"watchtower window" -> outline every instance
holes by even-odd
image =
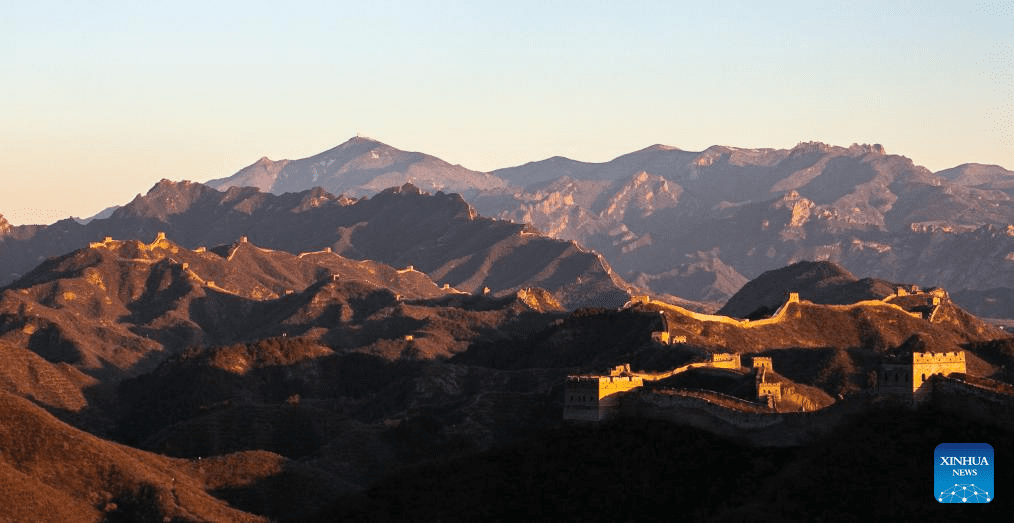
[[[922,383],[926,381],[926,377],[925,373],[923,373],[921,379],[920,383]]]

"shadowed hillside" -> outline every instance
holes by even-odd
[[[786,267],[765,272],[739,289],[716,314],[744,318],[754,316],[758,319],[771,314],[784,302],[788,292],[797,292],[802,299],[821,304],[847,304],[865,300],[881,299],[893,293],[901,285],[870,278],[859,279],[840,266],[831,262],[815,262],[801,261]]]
[[[745,285],[752,321],[707,315],[639,296],[623,308],[581,308],[568,313],[560,292],[528,287],[515,292],[467,293],[437,284],[421,270],[347,258],[330,249],[298,254],[263,247],[248,238],[208,248],[189,249],[161,236],[152,243],[110,239],[44,262],[0,293],[0,386],[10,392],[11,420],[27,417],[29,423],[6,423],[10,442],[0,441],[7,492],[48,519],[77,517],[50,503],[69,506],[88,520],[176,519],[195,520],[335,518],[401,517],[388,482],[406,481],[407,490],[419,471],[433,472],[427,482],[453,482],[456,474],[513,449],[549,449],[563,424],[566,377],[629,363],[634,371],[664,372],[727,352],[772,358],[764,383],[781,382],[780,411],[846,411],[853,400],[873,396],[881,359],[892,352],[966,350],[968,380],[1007,379],[1014,365],[1008,337],[953,304],[942,290],[849,302],[895,288],[885,283],[862,280],[831,264],[798,264]],[[770,411],[757,401],[754,371],[741,367],[729,369],[696,368],[652,384],[659,395],[694,388],[705,398],[736,396],[760,416]],[[725,443],[728,455],[689,464],[784,485],[788,480],[772,462],[758,464],[745,449]],[[694,507],[694,517],[741,520],[742,506],[723,504],[715,490]],[[759,449],[786,467],[807,466],[816,459],[807,449]],[[641,463],[645,475],[622,480],[624,485],[667,484],[656,465]],[[795,300],[765,311],[785,290],[807,290],[828,303]],[[590,439],[579,445],[591,463],[609,456]],[[771,510],[769,504],[725,485],[737,501]],[[694,435],[681,436],[697,453],[672,459],[684,462],[716,449],[691,443]],[[422,503],[418,519],[447,519],[446,513]],[[635,491],[620,486],[613,495],[630,502],[645,503]],[[633,437],[650,439],[655,429],[636,421]],[[806,506],[775,513],[790,519],[808,511]],[[499,469],[487,481],[513,477],[509,469]],[[559,507],[571,507],[569,494],[557,492]],[[549,462],[533,473],[560,475]],[[92,452],[85,465],[71,448]],[[624,449],[630,445],[588,428]],[[108,485],[92,496],[84,485]],[[73,468],[77,472],[56,477],[58,467]],[[460,492],[447,484],[445,494],[451,500]],[[463,496],[486,495],[468,486]],[[519,483],[530,487],[555,491],[539,483]],[[614,505],[599,503],[598,511],[614,510]],[[637,464],[639,450],[625,453]]]
[[[546,238],[521,225],[479,217],[459,195],[426,194],[411,185],[386,190],[370,198],[355,201],[316,189],[276,196],[247,187],[220,192],[198,183],[161,181],[148,192],[114,212],[108,219],[95,219],[83,225],[70,219],[45,227],[16,229],[0,242],[0,265],[10,272],[0,276],[0,281],[17,279],[50,256],[58,256],[106,238],[148,241],[161,231],[182,247],[195,250],[202,246],[231,245],[245,237],[262,248],[297,254],[330,250],[345,257],[360,260],[373,260],[399,268],[413,267],[435,281],[468,293],[480,293],[487,287],[496,296],[509,295],[531,286],[549,289],[566,308],[585,305],[618,306],[626,300],[626,284],[614,275],[601,257],[571,242]]]
[[[445,463],[416,468],[385,480],[363,494],[347,497],[307,521],[412,519],[418,521],[497,519],[514,520],[553,519],[644,519],[667,513],[696,521],[838,521],[867,519],[872,511],[881,519],[937,519],[944,508],[932,498],[932,451],[940,441],[1005,441],[1009,433],[980,423],[930,411],[882,411],[857,418],[842,429],[804,448],[752,448],[693,429],[655,421],[621,420],[598,428],[574,427],[539,434],[528,442]],[[983,519],[999,521],[1006,517],[1012,502],[999,497],[974,512]],[[997,467],[996,486],[1014,481],[1011,471]],[[998,464],[1012,458],[1009,447],[995,445]]]
[[[207,494],[203,480],[190,474],[187,463],[104,441],[62,423],[26,400],[0,392],[0,480],[4,487],[0,491],[0,517],[14,521],[47,520],[90,521],[159,521],[165,519],[224,521],[259,521],[263,519],[236,510]]]
[[[438,287],[423,273],[409,269],[400,271],[376,262],[350,260],[328,251],[298,256],[260,248],[246,241],[220,248],[191,251],[161,237],[150,245],[134,241],[109,241],[48,261],[4,290],[0,299],[0,339],[14,346],[26,346],[52,363],[64,362],[95,371],[107,368],[136,371],[152,368],[161,359],[191,346],[217,345],[276,336],[303,336],[337,348],[362,350],[387,356],[431,357],[460,351],[476,338],[510,339],[513,322],[521,329],[544,310],[558,307],[553,296],[535,289],[500,298],[478,297]]]

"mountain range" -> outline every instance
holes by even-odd
[[[713,147],[698,153],[657,145],[602,163],[583,163],[558,157],[485,174],[357,137],[309,160],[260,161],[232,177],[203,183],[163,180],[132,201],[87,220],[14,227],[0,217],[0,519],[60,521],[326,521],[338,519],[539,519],[520,499],[551,500],[560,517],[630,515],[631,504],[657,503],[656,485],[671,487],[682,513],[699,520],[855,519],[869,514],[847,489],[814,489],[811,484],[878,484],[879,457],[905,473],[922,466],[907,450],[949,441],[1004,441],[1012,428],[994,400],[977,411],[940,412],[895,405],[879,394],[880,365],[900,353],[965,351],[967,386],[1014,396],[1014,338],[961,307],[966,303],[995,317],[1012,316],[1014,236],[1010,171],[971,163],[935,174],[875,145],[844,148],[811,143],[788,150]],[[717,404],[683,413],[693,427],[626,419],[597,428],[565,426],[562,416],[569,376],[598,375],[617,366],[667,377],[648,387],[658,393],[689,390]],[[731,403],[750,406],[749,419],[773,437],[758,441],[749,427],[731,434],[721,420],[701,413]],[[800,424],[799,439],[780,439],[759,393],[757,378],[781,386],[775,423]],[[769,372],[708,366],[730,352],[770,364]],[[922,503],[884,488],[884,504],[904,514],[927,514]],[[837,416],[840,430],[805,425]],[[689,469],[721,479],[702,483]],[[992,508],[1009,513],[1002,496]]]
[[[8,283],[49,257],[61,255],[105,238],[150,240],[162,231],[177,244],[192,249],[236,242],[242,237],[262,247],[296,254],[327,250],[347,257],[377,261],[401,268],[414,267],[436,281],[469,293],[480,293],[487,288],[495,297],[535,286],[551,291],[565,307],[622,305],[627,300],[626,284],[614,275],[601,256],[571,241],[555,240],[535,233],[529,226],[480,217],[459,195],[439,193],[430,196],[411,185],[387,189],[367,199],[339,198],[319,188],[276,196],[250,187],[235,187],[221,192],[200,183],[163,181],[104,219],[94,219],[85,224],[69,219],[47,226],[16,226],[0,240],[0,266],[4,266]]]
[[[416,158],[444,174],[438,187],[455,186],[480,214],[530,225],[552,237],[575,241],[602,254],[621,278],[659,294],[712,304],[704,308],[717,309],[747,281],[767,271],[801,260],[830,260],[851,271],[887,280],[905,280],[924,286],[945,286],[968,309],[1005,317],[1014,315],[1014,303],[1007,298],[1014,286],[1014,173],[995,165],[966,164],[934,173],[902,156],[888,154],[881,145],[855,145],[845,148],[810,141],[788,149],[749,149],[715,146],[696,153],[658,144],[599,164],[557,157],[493,171],[483,178],[418,153],[405,153],[370,139],[356,138],[332,150],[299,162],[336,161],[326,186],[341,194],[360,195],[373,190],[361,182],[374,174],[373,157]],[[250,167],[228,178],[208,182],[219,187],[250,184],[275,192],[310,188],[315,182],[303,175],[301,185],[279,185],[280,175],[268,183],[250,174]],[[409,179],[416,164],[406,161],[385,163],[385,175]]]

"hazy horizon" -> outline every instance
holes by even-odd
[[[161,179],[202,181],[229,176],[263,156],[276,160],[305,158],[362,134],[403,150],[423,152],[475,170],[487,171],[557,156],[598,163],[658,143],[696,152],[715,145],[751,148],[790,148],[799,142],[818,141],[845,147],[853,143],[877,143],[934,171],[970,162],[1014,167],[1013,3],[910,2],[841,4],[724,2],[719,5],[676,5],[654,2],[589,6],[583,3],[444,3],[421,5],[301,2],[294,5],[203,3],[158,5],[0,2],[0,60],[6,76],[0,87],[0,148],[6,161],[0,211],[12,224],[47,223],[73,215],[85,217],[129,200]]]

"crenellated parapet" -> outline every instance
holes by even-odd
[[[93,249],[98,248],[109,247],[119,243],[110,236],[106,236],[103,241],[99,242],[89,242],[89,248]]]
[[[713,353],[711,356],[711,367],[715,368],[738,369],[741,367],[741,355],[734,353]]]
[[[615,417],[619,412],[619,400],[625,393],[642,388],[645,382],[659,381],[695,368],[715,368],[739,370],[741,365],[740,355],[731,353],[716,353],[711,356],[710,360],[692,363],[665,372],[643,372],[633,371],[629,364],[621,364],[610,369],[606,375],[571,375],[566,378],[564,419],[579,421],[599,421]]]
[[[756,395],[759,400],[766,402],[770,408],[775,408],[775,402],[782,400],[782,383],[769,378],[769,373],[773,373],[773,365],[771,357],[763,357],[755,356],[752,360],[752,367],[755,372],[755,381]]]
[[[932,376],[937,375],[947,376],[955,373],[960,374],[966,373],[966,356],[964,351],[953,351],[949,352],[913,352],[886,358],[882,363],[878,379],[878,388],[881,394],[919,402],[929,399],[933,387]]]
[[[629,371],[629,365],[622,365],[610,370],[609,376],[585,375],[568,375],[565,390],[564,420],[597,422],[615,417],[619,414],[619,396],[623,393],[642,387],[644,382],[641,377],[632,375]]]
[[[751,367],[756,370],[757,369],[764,369],[773,370],[772,358],[768,357],[754,356],[752,359]]]
[[[956,364],[964,367],[966,360],[964,351],[954,351],[952,352],[934,352],[920,353],[916,352],[912,354],[912,362],[914,366],[926,365]]]

